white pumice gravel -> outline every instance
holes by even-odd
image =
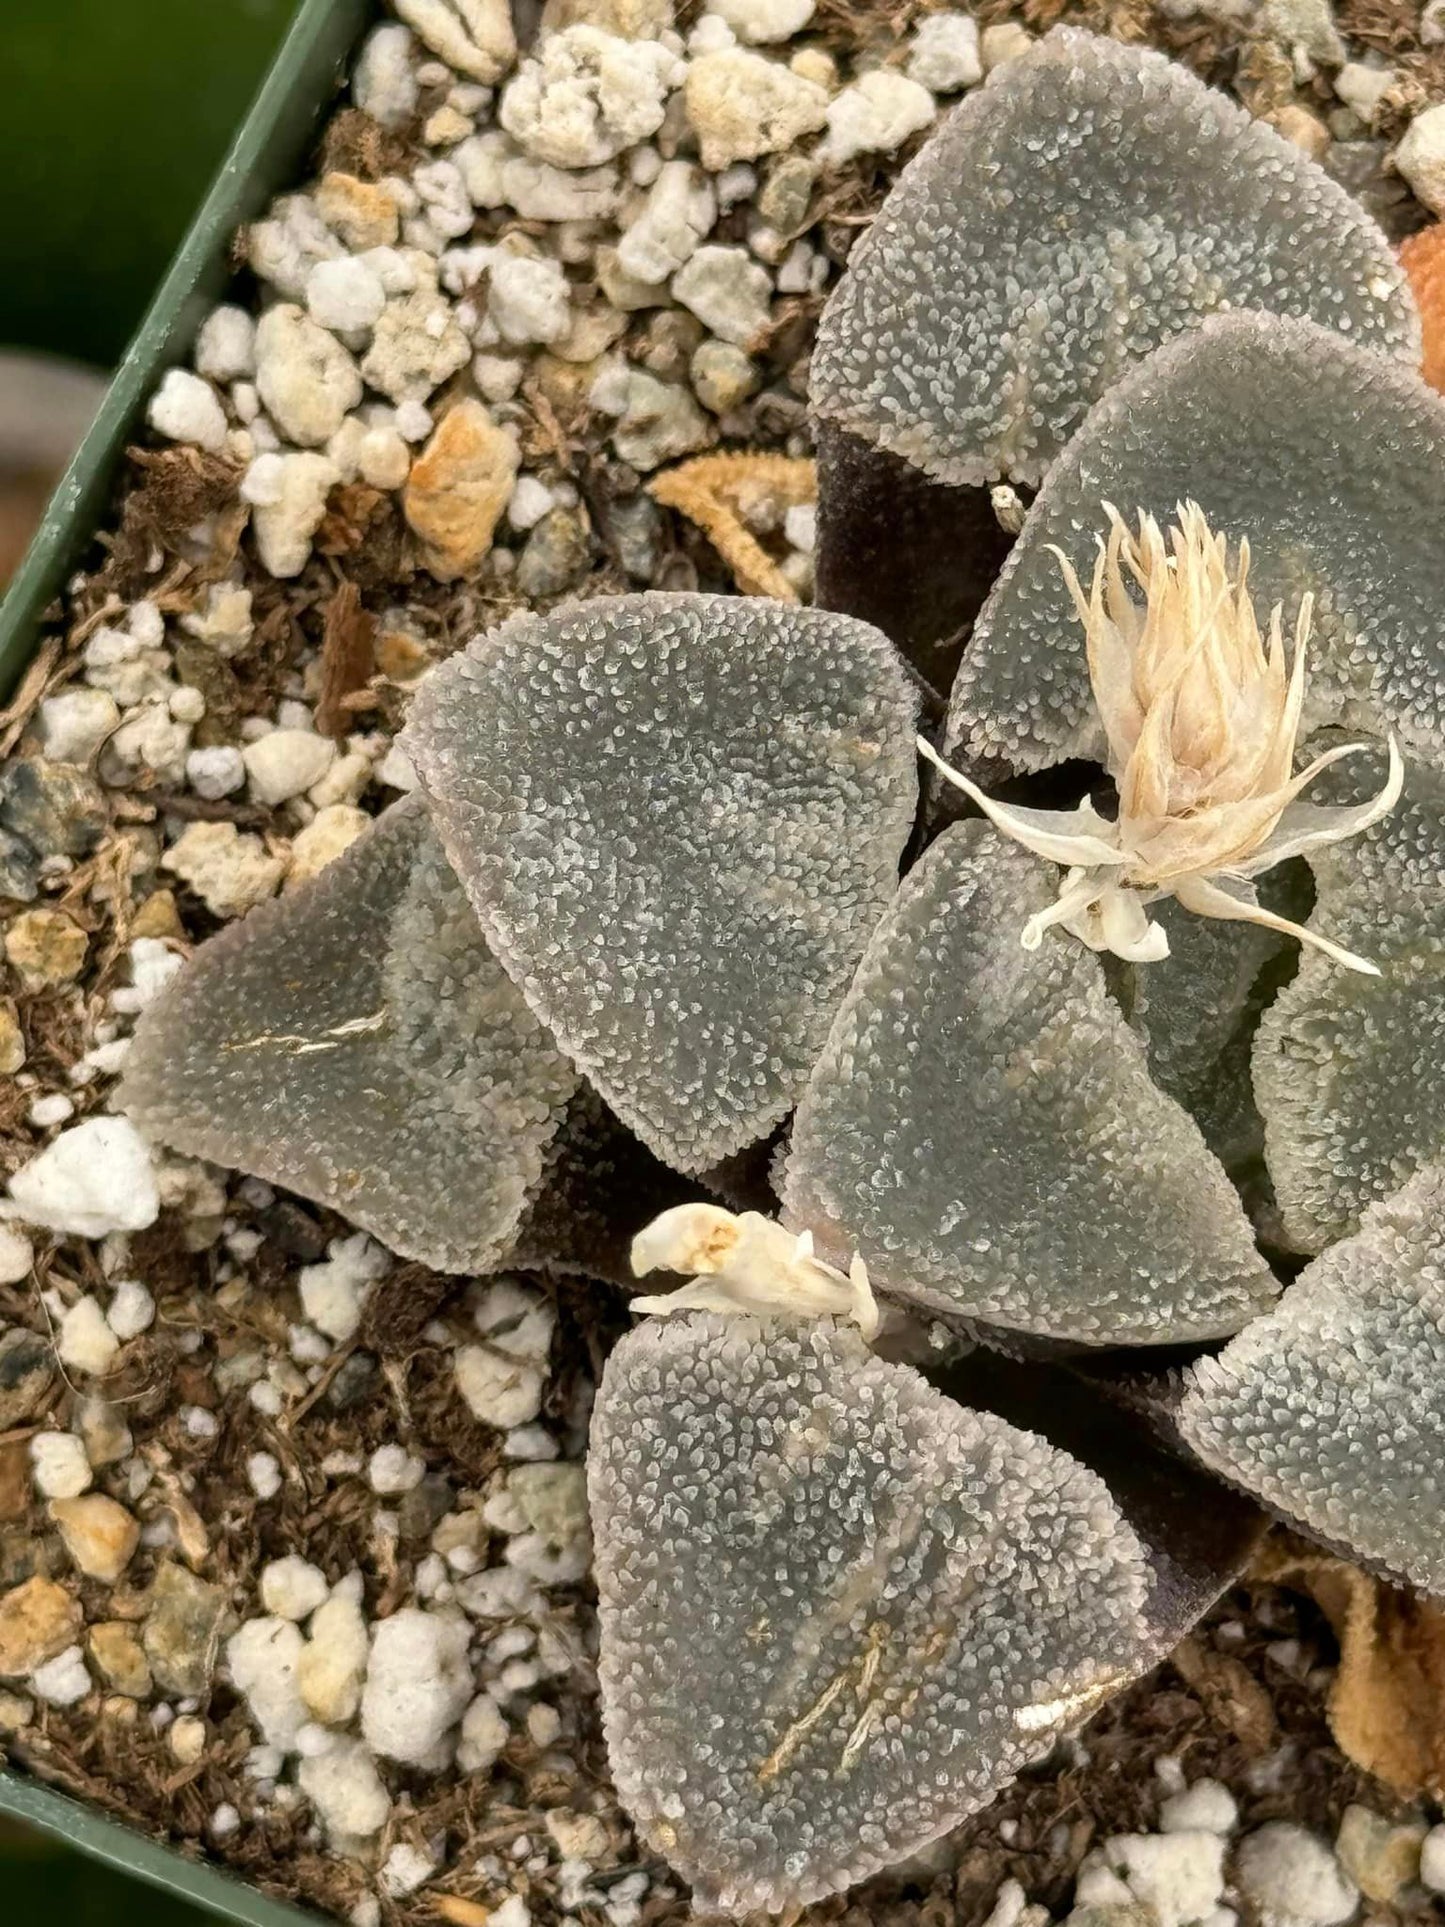
[[[29,1445],[33,1479],[37,1492],[47,1499],[64,1499],[77,1497],[89,1489],[94,1478],[83,1440],[73,1433],[45,1430],[35,1434]]]
[[[1339,1927],[1353,1918],[1359,1903],[1359,1892],[1340,1867],[1336,1855],[1325,1840],[1296,1823],[1282,1821],[1269,1823],[1248,1834],[1239,1844],[1235,1858],[1235,1878],[1242,1896],[1253,1906],[1263,1927]]]
[[[172,369],[166,375],[147,407],[147,420],[157,432],[173,441],[192,443],[215,455],[226,447],[229,430],[224,409],[213,387],[199,375],[183,369]]]
[[[150,1148],[125,1118],[99,1115],[72,1126],[12,1176],[9,1187],[14,1217],[33,1227],[101,1239],[112,1232],[142,1230],[154,1222],[160,1208],[155,1166]]]

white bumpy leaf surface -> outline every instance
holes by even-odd
[[[1392,1198],[1367,1209],[1359,1232],[1311,1263],[1272,1312],[1248,1327],[1217,1356],[1194,1366],[1177,1421],[1186,1440],[1205,1462],[1317,1536],[1439,1598],[1445,1598],[1445,1541],[1439,1525],[1445,1506],[1445,1169],[1431,1164]]]
[[[980,1805],[1130,1677],[1153,1654],[1141,1614],[1148,1583],[1143,1551],[1098,1477],[1036,1436],[949,1402],[909,1368],[881,1362],[842,1327],[702,1315],[639,1327],[611,1354],[593,1422],[588,1466],[602,1626],[600,1669],[610,1761],[619,1793],[647,1840],[693,1884],[699,1908],[780,1910],[837,1891],[918,1848]]]
[[[1404,797],[1392,813],[1359,837],[1310,853],[1318,888],[1311,925],[1369,957],[1382,971],[1376,978],[1340,970],[1317,952],[1304,950],[1298,974],[1266,1013],[1253,1049],[1254,1084],[1266,1128],[1266,1154],[1286,1233],[1298,1250],[1315,1252],[1357,1228],[1366,1206],[1390,1196],[1421,1166],[1445,1155],[1445,775],[1418,763],[1407,766]],[[1358,800],[1383,773],[1384,758],[1328,772],[1317,793],[1320,802]]]
[[[1303,591],[1315,593],[1302,738],[1330,723],[1374,735],[1395,731],[1407,758],[1445,765],[1445,636],[1439,614],[1445,583],[1436,531],[1445,523],[1445,401],[1411,372],[1307,322],[1235,314],[1213,318],[1127,375],[1093,411],[1049,475],[983,611],[954,687],[946,744],[954,760],[1036,771],[1075,756],[1101,759],[1103,744],[1089,681],[1082,633],[1053,550],[1056,544],[1088,581],[1110,501],[1131,521],[1141,508],[1168,524],[1186,498],[1199,502],[1212,528],[1251,547],[1250,588],[1261,619],[1282,602],[1289,632]]]
[[[764,1135],[794,1104],[870,931],[891,895],[915,808],[914,694],[886,639],[864,624],[840,615],[733,597],[656,594],[595,602],[546,618],[516,617],[440,669],[420,693],[406,737],[449,854],[498,953],[534,1009],[623,1120],[667,1163],[697,1173]]]
[[[121,1104],[142,1130],[164,1144],[257,1175],[334,1208],[402,1254],[446,1271],[483,1271],[500,1263],[543,1171],[544,1156],[578,1080],[490,950],[417,798],[400,803],[305,887],[255,910],[208,942],[140,1022],[121,1085]]]
[[[1291,143],[1160,54],[1061,27],[970,94],[900,177],[825,310],[811,372],[816,412],[948,483],[1038,482],[1088,410],[1141,357],[1218,309],[1251,308],[1310,319],[1412,366],[1418,361],[1418,319],[1384,236],[1356,202]],[[1321,383],[1320,412],[1329,407],[1329,382]]]
[[[1053,898],[1057,873],[976,822],[947,829],[909,876],[871,944],[798,1109],[782,1181],[787,1223],[814,1232],[820,1256],[844,1266],[855,1247],[867,1262],[874,1287],[941,1311],[1036,1334],[1092,1344],[1158,1344],[1229,1334],[1274,1300],[1278,1287],[1256,1251],[1237,1196],[1188,1114],[1150,1081],[1145,1048],[1107,992],[1099,959],[1072,938],[1050,934],[1033,954],[1020,947],[1022,924]]]

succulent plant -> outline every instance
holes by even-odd
[[[942,1834],[1175,1642],[1245,1564],[1267,1507],[1424,1589],[1445,1593],[1428,1500],[1445,1490],[1438,1230],[1445,1165],[1440,880],[1445,854],[1445,658],[1436,621],[1445,406],[1411,371],[1419,340],[1407,289],[1369,220],[1304,158],[1156,56],[1060,30],[973,95],[908,168],[829,302],[815,366],[826,609],[714,596],[640,595],[510,621],[438,670],[417,700],[406,739],[423,786],[322,877],[209,945],[141,1023],[123,1093],[141,1127],[335,1204],[402,1251],[460,1271],[512,1265],[693,1280],[649,1296],[605,1367],[590,1447],[605,1720],[617,1786],[645,1838],[719,1907],[787,1909],[841,1888]],[[983,486],[996,479],[1039,488],[941,705],[969,602],[1007,544]],[[961,789],[987,821],[947,822]]]

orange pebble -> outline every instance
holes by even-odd
[[[1432,224],[1406,239],[1398,250],[1400,263],[1408,277],[1422,321],[1423,347],[1421,371],[1426,383],[1445,393],[1445,220]]]

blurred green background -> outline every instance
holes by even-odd
[[[0,340],[0,346],[37,348],[109,367],[118,358],[196,207],[296,6],[296,0],[0,0]],[[7,1927],[34,1927],[53,1918],[82,1927],[201,1927],[207,1915],[89,1863],[0,1819],[0,1917]]]

